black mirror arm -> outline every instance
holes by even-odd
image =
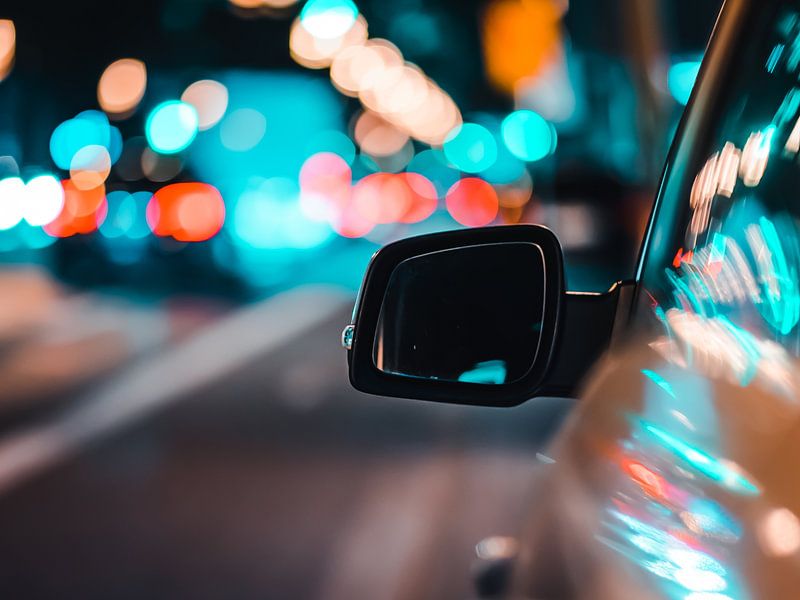
[[[563,314],[558,337],[558,343],[545,384],[537,393],[538,396],[560,396],[573,397],[579,384],[595,362],[609,347],[614,339],[624,328],[629,317],[635,284],[631,282],[619,282],[606,293],[590,293],[566,292],[564,296]]]

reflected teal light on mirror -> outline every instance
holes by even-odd
[[[701,532],[705,535],[713,537],[730,543],[738,540],[742,534],[742,528],[740,523],[723,509],[717,502],[706,498],[697,498],[692,500],[686,510],[680,515],[683,522],[694,532]]]
[[[766,62],[766,68],[768,72],[773,73],[779,62],[782,56],[785,49],[785,44],[776,44],[773,48]]]
[[[690,96],[700,70],[701,61],[692,61],[678,62],[670,68],[668,76],[668,87],[673,97],[679,104],[684,105],[688,103]]]
[[[686,589],[693,592],[708,592],[713,593],[725,591],[728,587],[725,578],[716,573],[698,568],[677,569],[674,576],[675,580]]]
[[[744,495],[760,495],[759,489],[751,482],[718,459],[698,448],[646,421],[639,420],[639,424],[642,430],[663,447],[705,476],[732,491]]]
[[[641,372],[658,386],[673,398],[677,397],[676,396],[669,382],[665,380],[662,376],[655,372],[651,370],[646,369],[642,369]]]
[[[199,124],[198,114],[194,107],[181,101],[174,100],[161,103],[149,114],[145,127],[145,132],[147,140],[152,149],[163,154],[170,154],[179,152],[189,146],[197,135]]]
[[[783,236],[779,235],[775,223],[763,216],[759,220],[758,228],[765,248],[754,248],[754,253],[763,250],[765,258],[759,261],[759,274],[762,284],[764,299],[760,306],[762,315],[767,322],[782,335],[787,335],[797,324],[800,319],[800,292],[797,284],[798,274],[796,265],[791,267],[783,246],[788,246],[797,252],[797,234],[794,229],[784,232]]]
[[[472,369],[463,373],[458,377],[458,381],[470,383],[491,384],[499,385],[505,383],[507,371],[505,361],[501,360],[491,360],[479,363]]]

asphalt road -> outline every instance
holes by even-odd
[[[220,328],[119,373],[104,387],[73,399],[75,405],[52,420],[0,439],[0,593],[5,598],[216,598],[432,599],[472,597],[470,571],[476,542],[487,535],[515,533],[535,501],[535,478],[544,465],[536,458],[563,411],[561,402],[534,401],[515,409],[470,408],[364,396],[351,390],[346,380],[345,355],[338,342],[340,329],[350,319],[348,302],[313,297],[299,302],[292,298],[233,317]],[[316,307],[316,315],[271,344],[253,343],[305,311],[303,301]],[[185,386],[164,380],[172,367],[193,384]],[[166,388],[162,401],[151,400]]]

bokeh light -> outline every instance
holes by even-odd
[[[366,236],[374,229],[375,225],[372,221],[364,217],[357,209],[354,204],[348,202],[331,220],[331,225],[336,233],[345,238],[358,238]]]
[[[0,180],[0,230],[7,230],[13,228],[22,220],[24,211],[26,190],[25,184],[21,178],[17,177],[10,177]]]
[[[13,21],[6,19],[0,19],[0,81],[2,81],[9,73],[13,65],[16,47],[16,30]]]
[[[497,158],[497,145],[493,136],[486,128],[481,125],[473,123],[465,123],[452,131],[444,143],[444,153],[449,161],[462,171],[469,173],[477,173],[487,169],[493,165]]]
[[[318,38],[311,34],[304,26],[300,19],[295,19],[290,32],[290,54],[297,63],[307,68],[318,69],[329,67],[337,55],[347,48],[360,45],[366,42],[368,36],[367,21],[361,15],[343,35],[328,39]]]
[[[197,135],[199,124],[198,114],[195,108],[191,105],[181,101],[172,100],[161,103],[148,116],[145,127],[145,131],[148,142],[152,149],[165,154],[169,154],[179,152],[189,146]]]
[[[351,0],[309,0],[301,11],[300,19],[305,29],[315,37],[322,39],[333,39],[344,35],[354,24],[358,15],[358,9]]]
[[[354,137],[362,151],[374,157],[384,157],[392,155],[400,151],[409,140],[409,136],[392,125],[374,113],[368,111],[361,114],[356,122],[354,130]]]
[[[406,223],[415,223],[423,221],[429,217],[435,212],[438,203],[437,192],[436,188],[432,182],[422,175],[415,173],[405,173],[400,175],[404,180],[411,192],[409,207],[399,221]]]
[[[250,108],[241,108],[231,112],[223,121],[220,126],[220,138],[223,146],[232,151],[243,152],[250,150],[258,145],[265,135],[267,124],[265,117],[257,110]]]
[[[147,206],[146,213],[147,222],[154,234],[161,236],[170,236],[179,241],[190,242],[199,242],[209,239],[218,233],[224,223],[225,215],[225,206],[220,192],[213,186],[203,183],[178,183],[163,187],[154,194]]]
[[[100,78],[97,89],[97,96],[100,107],[112,118],[123,118],[130,115],[140,103],[145,93],[147,82],[147,74],[145,65],[142,61],[129,58],[114,61],[105,69]]]
[[[493,187],[482,179],[471,177],[460,180],[448,191],[446,198],[446,206],[449,213],[458,223],[470,227],[486,226],[496,218],[499,204],[497,195]]]
[[[346,48],[336,55],[331,65],[330,77],[335,86],[346,95],[355,96],[376,84],[386,71],[403,65],[402,55],[397,47],[387,40],[376,38],[368,41],[362,45],[357,45]]]
[[[149,148],[146,138],[140,136],[136,136],[125,140],[122,152],[113,169],[116,175],[124,181],[136,181],[141,179],[145,176],[142,169],[142,158],[145,151],[153,151]]]
[[[562,51],[560,18],[563,11],[556,2],[549,0],[496,0],[488,4],[483,19],[482,35],[484,60],[489,81],[499,90],[512,95],[518,82],[524,78],[538,75],[557,59]]]
[[[187,87],[181,96],[181,101],[194,107],[198,116],[198,130],[203,131],[215,126],[222,118],[227,110],[229,97],[228,90],[222,83],[212,80],[201,80],[193,83]]]
[[[106,147],[99,145],[87,145],[80,149],[73,157],[70,166],[70,176],[73,183],[78,189],[87,190],[97,187],[103,184],[109,176],[111,168],[111,159]]]
[[[244,9],[255,9],[259,8],[278,9],[284,9],[296,4],[299,0],[228,0],[232,5]]]
[[[181,171],[183,167],[183,163],[181,159],[178,155],[163,155],[156,152],[149,148],[145,148],[141,155],[141,169],[143,173],[150,181],[157,182],[163,182],[168,181],[176,177]]]
[[[387,173],[376,173],[361,179],[353,188],[353,204],[360,215],[372,223],[377,224],[383,224],[399,222],[412,206],[412,191],[403,176]]]
[[[122,138],[118,129],[110,125],[107,117],[104,113],[97,111],[84,111],[73,118],[63,122],[53,131],[50,140],[50,151],[52,159],[57,166],[65,171],[71,169],[74,156],[85,146],[101,146],[105,148],[112,164],[118,159],[122,150]]]
[[[421,109],[428,98],[434,92],[427,78],[417,66],[407,63],[402,66],[396,66],[385,70],[382,75],[369,88],[361,93],[360,98],[365,106],[388,116],[400,119],[405,115]]]
[[[68,237],[78,234],[86,234],[95,231],[106,216],[106,204],[105,189],[103,185],[89,189],[81,189],[71,180],[63,180],[61,184],[63,191],[63,205],[57,217],[44,225],[45,231],[52,236],[62,238]]]
[[[26,183],[25,202],[23,213],[23,217],[27,223],[33,226],[43,226],[57,218],[64,204],[64,191],[58,179],[51,175],[39,175]]]
[[[298,201],[300,191],[296,183],[289,179],[277,177],[264,180],[255,185],[251,185],[240,197],[236,204],[233,223],[235,233],[240,239],[253,248],[266,249],[307,249],[316,247],[326,242],[332,236],[333,232],[327,223],[309,220],[302,212]]]
[[[537,161],[553,153],[557,145],[557,139],[555,128],[542,117],[533,111],[527,110],[519,110],[513,112],[505,118],[502,124],[502,135],[505,145],[513,155],[522,160],[529,162]]]
[[[460,173],[449,165],[447,160],[442,151],[437,149],[430,149],[418,153],[409,163],[406,170],[410,173],[417,173],[422,175],[434,185],[438,196],[443,198],[448,190],[460,179]]]
[[[688,103],[693,88],[700,70],[701,61],[686,61],[674,64],[670,67],[668,75],[668,87],[673,97],[679,104],[684,105]]]
[[[123,238],[136,239],[141,239],[147,236],[150,232],[146,219],[146,208],[153,195],[148,192],[136,192],[132,194],[125,191],[118,190],[107,194],[107,213],[106,217],[99,226],[100,234],[109,239]]]
[[[310,139],[305,149],[307,155],[310,155],[322,152],[334,153],[342,158],[350,165],[352,165],[356,153],[354,144],[350,138],[342,132],[333,130],[323,130]]]
[[[317,221],[326,221],[333,222],[350,202],[350,189],[352,178],[352,173],[350,167],[345,160],[336,154],[328,152],[321,152],[310,157],[306,160],[300,172],[299,178],[301,191],[300,202],[301,209],[308,218]]]

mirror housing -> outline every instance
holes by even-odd
[[[370,394],[482,406],[515,406],[537,395],[572,396],[579,381],[610,343],[615,323],[627,318],[634,287],[630,284],[616,285],[604,294],[566,292],[562,250],[554,233],[539,225],[512,225],[442,232],[405,239],[385,246],[372,257],[363,281],[350,324],[343,332],[342,343],[348,350],[349,378],[354,388]],[[539,341],[532,351],[529,335],[525,344],[509,344],[517,354],[497,356],[517,323],[511,318],[479,318],[489,312],[502,312],[508,296],[520,289],[531,301]],[[413,353],[410,369],[385,368],[388,363],[379,349],[392,314],[399,316],[389,329],[400,343],[390,344],[393,352]],[[465,364],[488,365],[496,369],[498,363],[504,364],[503,376],[493,381],[473,377],[475,371],[462,372],[462,378],[452,374],[463,371]],[[462,309],[443,324],[441,305],[453,306],[453,298],[472,297],[471,290],[476,290],[474,305]],[[534,246],[539,252],[498,252],[499,248],[517,248]],[[502,357],[516,363],[513,378],[502,360],[485,360]],[[496,274],[485,266],[498,264],[498,255],[508,260]],[[473,271],[461,267],[456,257],[480,266]],[[430,289],[430,302],[419,302],[420,290]],[[527,328],[534,320],[528,313],[518,322]],[[397,284],[398,274],[416,286],[407,287]],[[464,361],[441,357],[451,349]],[[487,350],[481,346],[483,338],[497,342]],[[492,284],[487,294],[479,284],[485,280]],[[516,303],[516,312],[521,312],[528,303]],[[426,373],[410,372],[424,365]],[[520,284],[527,273],[533,280]],[[520,349],[527,354],[520,364]],[[389,314],[383,309],[388,298]],[[453,372],[453,361],[461,367]],[[450,337],[457,343],[447,345]]]
[[[352,340],[343,340],[349,348],[348,356],[350,380],[355,388],[367,393],[455,403],[503,406],[516,405],[529,398],[544,382],[555,349],[564,289],[563,259],[559,242],[553,233],[544,227],[529,225],[517,225],[445,232],[405,239],[386,246],[375,254],[367,270],[354,313],[353,325],[344,334]],[[375,347],[383,305],[393,275],[401,264],[418,257],[451,250],[469,248],[473,259],[480,259],[482,247],[487,253],[499,244],[526,244],[538,248],[544,275],[542,290],[541,323],[537,347],[530,367],[522,376],[507,384],[492,385],[463,381],[408,376],[379,369],[375,360]],[[509,265],[523,270],[528,265]],[[432,300],[436,298],[437,290],[431,290]]]

